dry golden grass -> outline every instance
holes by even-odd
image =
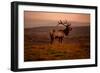
[[[24,60],[25,62],[30,61],[42,61],[47,60],[45,61],[50,60],[67,60],[71,59],[69,60],[80,59],[85,59],[90,58],[90,34],[89,36],[90,32],[89,27],[76,27],[74,28],[73,26],[73,29],[69,35],[65,37],[64,36],[63,42],[64,43],[60,44],[56,42],[51,45],[50,42],[50,37],[48,31],[49,33],[49,29],[53,28],[51,27],[43,27],[45,28],[39,27],[41,28],[33,28],[25,29],[24,40],[25,44],[24,42]]]
[[[60,44],[54,43],[56,44],[51,44],[53,45],[49,44],[36,45],[32,45],[29,49],[29,47],[25,49],[24,53],[25,55],[24,54],[25,58],[25,61],[35,61],[50,60],[61,60],[76,59],[85,59],[90,57],[90,55],[89,44],[75,44],[77,43],[71,44]]]

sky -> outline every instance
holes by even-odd
[[[89,26],[90,22],[90,14],[76,13],[59,13],[55,12],[57,13],[51,12],[40,12],[28,11],[24,11],[24,24],[25,28],[39,27],[42,26],[56,26],[57,25],[59,20],[65,21],[63,20],[65,20],[69,21],[72,25],[73,26]]]

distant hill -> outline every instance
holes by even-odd
[[[84,26],[78,27],[72,27],[72,31],[68,34],[70,35],[64,37],[62,44],[60,44],[56,38],[53,43],[54,44],[50,44],[50,40],[49,31],[53,29],[58,29],[56,30],[63,29],[65,28],[63,27],[59,27],[61,26],[55,27],[57,26],[53,27],[55,26],[51,27],[53,26],[50,27],[46,26],[44,27],[28,28],[26,29],[25,27],[24,31],[25,29],[24,34],[24,61],[42,61],[47,60],[45,61],[50,60],[67,60],[82,59],[90,59],[90,28],[91,27],[87,26],[82,27]]]
[[[56,27],[52,26],[44,26],[46,27],[41,27],[29,28],[25,28],[24,30],[25,34],[40,34],[38,33],[42,34],[40,33],[44,34],[49,33],[50,30],[55,29],[57,30],[62,29],[63,31],[64,27],[60,26],[54,26]],[[72,32],[71,30],[70,35],[90,35],[90,27],[88,26],[83,26],[79,27],[72,27]]]

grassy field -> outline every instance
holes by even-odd
[[[23,30],[25,31],[24,38],[24,60],[25,62],[30,61],[37,61],[52,60],[67,60],[82,59],[86,59],[90,58],[90,35],[89,37],[90,32],[90,28],[88,26],[86,27],[73,27],[73,29],[68,36],[65,37],[63,43],[61,44],[56,41],[55,43],[51,44],[50,43],[49,31],[54,27],[45,27],[29,28]],[[60,27],[59,27],[56,29],[64,29]]]

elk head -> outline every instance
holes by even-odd
[[[58,21],[58,25],[62,25],[66,27],[63,31],[64,31],[65,35],[68,35],[69,31],[71,31],[72,30],[71,25],[71,23],[66,20],[64,21],[59,20],[61,21]]]

